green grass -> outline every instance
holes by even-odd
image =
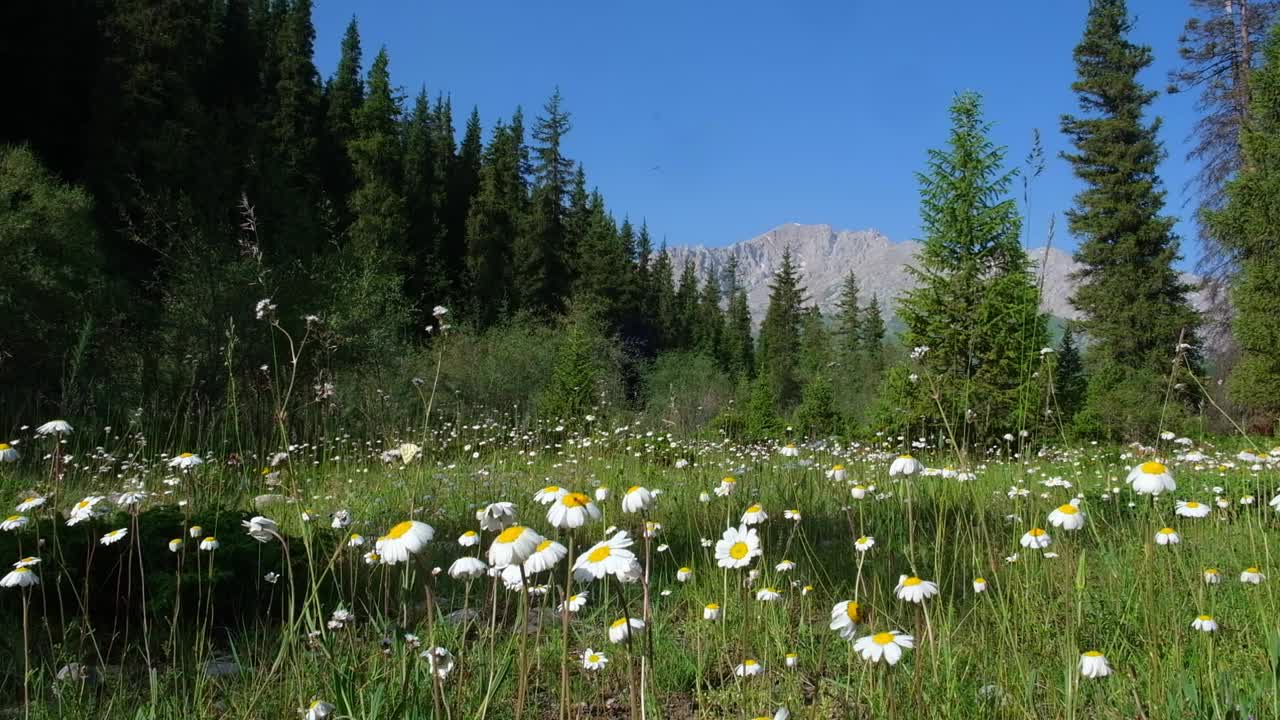
[[[31,717],[294,717],[315,699],[330,703],[341,718],[559,718],[562,648],[558,604],[567,561],[531,581],[549,592],[526,596],[533,632],[521,642],[525,596],[484,579],[468,584],[430,571],[490,545],[464,549],[455,542],[487,501],[515,501],[522,523],[568,545],[568,535],[550,528],[532,493],[549,483],[588,493],[608,485],[603,519],[575,532],[575,555],[616,527],[631,532],[638,557],[649,559],[651,624],[631,645],[609,643],[607,625],[622,614],[619,591],[633,617],[642,613],[644,584],[573,583],[591,599],[569,624],[570,717],[629,717],[642,671],[644,717],[753,718],[786,706],[793,718],[934,717],[1135,718],[1279,716],[1280,612],[1272,578],[1254,587],[1237,579],[1249,565],[1273,576],[1277,515],[1266,505],[1278,486],[1273,465],[1257,469],[1205,446],[1210,462],[1178,462],[1174,446],[1152,451],[1168,460],[1179,489],[1155,499],[1133,495],[1123,480],[1135,460],[1126,448],[1048,449],[1026,459],[992,456],[973,464],[971,482],[928,475],[897,481],[886,474],[893,453],[862,448],[806,447],[793,459],[772,448],[687,443],[637,430],[520,436],[487,426],[439,432],[428,455],[407,465],[380,463],[382,444],[344,438],[295,448],[275,490],[294,500],[263,512],[280,523],[294,571],[286,572],[279,542],[258,545],[239,527],[257,494],[271,491],[254,467],[230,467],[214,452],[192,473],[174,473],[145,450],[122,468],[128,448],[77,448],[60,484],[51,483],[47,440],[27,439],[22,463],[0,467],[0,488],[11,505],[33,490],[51,499],[32,516],[49,519],[91,492],[114,495],[136,478],[152,493],[136,518],[120,510],[71,529],[51,521],[0,536],[0,551],[29,553],[42,532],[41,585],[30,594]],[[897,629],[915,637],[898,665],[868,664],[828,626],[833,604],[856,597],[865,615],[861,635]],[[433,525],[436,539],[408,565],[370,566],[343,540],[353,530],[372,540],[409,517]],[[769,513],[751,587],[746,570],[720,570],[708,546],[755,501]],[[0,693],[10,714],[22,715],[22,591],[3,588]],[[663,526],[646,550],[642,516],[621,514],[620,496],[632,484],[663,491],[647,518]],[[224,544],[216,553],[169,552],[165,542],[196,521]],[[904,573],[935,581],[941,591],[921,607],[894,598],[895,583]],[[1046,515],[1080,493],[1087,521],[1079,532],[1051,528]],[[457,665],[438,685],[418,652],[436,644],[451,650]],[[1175,499],[1215,503],[1214,485],[1230,503],[1201,520],[1174,516]],[[1085,650],[1103,651],[1115,672],[1105,679],[1082,679],[1076,665]],[[1057,558],[1019,547],[1019,538],[1033,526],[1048,529]],[[57,681],[54,673],[73,660],[97,668],[97,683]],[[604,671],[584,671],[579,656],[587,646],[609,655]],[[732,496],[701,501],[727,474],[740,480]],[[335,631],[325,623],[339,606],[353,611],[356,620]],[[133,526],[127,539],[107,547],[95,543],[104,531]],[[748,657],[765,666],[760,676],[736,678],[734,668]],[[1200,613],[1215,616],[1221,629],[1211,635],[1190,628]],[[348,509],[355,521],[346,531],[329,528],[330,512]],[[1153,536],[1166,525],[1180,532],[1180,544],[1159,547]],[[931,467],[959,463],[942,451],[919,451]],[[226,676],[207,677],[209,658],[231,658]],[[874,535],[877,544],[861,558],[852,545],[858,535]],[[725,608],[719,623],[701,619],[709,601]],[[783,591],[772,604],[753,599],[762,586]],[[477,611],[473,623],[445,621],[463,608]],[[825,477],[835,462],[849,468],[843,483]],[[853,483],[877,487],[859,502],[848,491]],[[1206,567],[1222,570],[1220,586],[1202,582]],[[143,629],[139,584],[152,599]],[[682,565],[695,571],[688,583],[675,580]],[[985,594],[972,591],[975,576],[989,581]],[[783,519],[789,507],[802,511],[800,522]],[[411,648],[403,634],[416,633],[423,645]],[[796,564],[788,573],[774,569],[784,558]],[[1057,476],[1071,488],[1042,485]],[[182,588],[176,614],[171,592]]]

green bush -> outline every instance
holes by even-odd
[[[734,398],[734,389],[732,381],[713,359],[699,353],[675,352],[660,355],[650,367],[646,380],[647,415],[680,433],[695,433],[720,414]]]

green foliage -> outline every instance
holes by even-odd
[[[574,309],[565,319],[561,331],[564,338],[557,350],[549,383],[539,399],[539,411],[544,418],[570,426],[577,426],[586,422],[585,417],[607,405],[610,398],[609,383],[618,377],[618,367],[607,364],[612,342],[605,336],[600,321],[587,311]]]
[[[794,423],[798,431],[811,438],[827,437],[836,433],[842,423],[836,408],[833,388],[825,373],[820,372],[810,378],[804,387],[800,403],[795,412]]]
[[[1264,65],[1252,75],[1252,98],[1249,123],[1242,130],[1241,139],[1244,168],[1226,187],[1226,203],[1222,210],[1206,215],[1215,235],[1235,259],[1239,269],[1231,284],[1231,299],[1235,310],[1234,335],[1241,354],[1229,377],[1230,399],[1258,415],[1264,427],[1274,427],[1280,416],[1280,57],[1280,27],[1273,30],[1263,52]]]
[[[728,371],[735,377],[753,377],[755,370],[755,351],[752,333],[752,321],[746,293],[738,278],[738,260],[736,256],[731,257],[725,271],[725,295],[728,299],[728,306],[725,314],[724,349]]]
[[[1082,314],[1081,328],[1089,339],[1089,360],[1100,369],[1090,374],[1088,400],[1093,416],[1113,417],[1123,402],[1107,395],[1108,388],[1130,399],[1143,395],[1149,403],[1163,396],[1161,378],[1168,372],[1180,338],[1193,345],[1199,318],[1187,300],[1188,288],[1173,267],[1179,248],[1171,217],[1161,215],[1165,197],[1156,168],[1165,154],[1158,138],[1159,119],[1145,124],[1143,114],[1157,94],[1142,87],[1136,76],[1153,62],[1151,49],[1126,38],[1133,27],[1124,0],[1098,0],[1091,4],[1084,36],[1074,52],[1078,76],[1073,85],[1082,115],[1062,117],[1062,131],[1072,140],[1074,151],[1063,154],[1085,185],[1067,216],[1069,229],[1080,241],[1074,257],[1082,266],[1075,277],[1079,283],[1072,302]],[[1118,427],[1122,433],[1152,432],[1154,425]],[[1122,381],[1114,375],[1118,367],[1133,369],[1132,376]],[[1143,387],[1134,386],[1144,378],[1149,384]]]
[[[698,352],[672,352],[659,355],[648,372],[646,382],[647,391],[646,406],[650,416],[679,433],[695,433],[726,409],[735,396],[735,389],[732,381],[713,358]]]
[[[99,248],[93,220],[93,200],[83,189],[66,184],[50,173],[28,147],[0,147],[0,258],[0,313],[7,327],[0,341],[0,381],[15,387],[38,387],[44,377],[61,378],[68,352],[76,345],[77,332],[96,316],[98,325],[112,320],[110,302],[111,286]]]
[[[745,415],[742,420],[742,427],[747,439],[762,439],[778,435],[783,430],[783,421],[777,410],[779,403],[774,384],[768,376],[762,373],[747,385],[748,393]]]
[[[1058,347],[1054,355],[1054,391],[1056,402],[1055,408],[1062,422],[1069,426],[1077,413],[1083,405],[1087,384],[1081,357],[1077,343],[1074,328],[1069,324],[1065,328]]]
[[[905,346],[929,348],[920,362],[940,394],[942,409],[954,425],[962,418],[977,419],[964,425],[979,440],[1024,427],[1029,412],[1035,412],[1036,397],[1024,392],[1047,336],[1046,318],[1038,311],[1039,298],[1020,239],[1020,222],[1015,203],[1007,196],[1014,173],[1004,169],[1005,150],[989,140],[990,124],[982,118],[980,98],[971,92],[958,95],[951,108],[952,130],[947,149],[929,151],[928,171],[919,175],[924,239],[911,271],[920,285],[900,298],[900,314],[906,327],[903,337]]]

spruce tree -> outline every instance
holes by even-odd
[[[678,283],[676,287],[674,324],[670,331],[671,349],[688,350],[694,348],[698,311],[699,285],[694,263],[692,257],[685,257]]]
[[[752,335],[752,322],[747,295],[739,277],[739,262],[736,254],[731,256],[724,270],[724,293],[728,300],[725,319],[725,329],[724,344],[728,371],[736,378],[751,377],[754,373],[754,341]]]
[[[521,232],[526,193],[525,180],[521,170],[518,132],[500,120],[493,129],[491,141],[485,152],[479,179],[479,191],[470,206],[466,227],[466,261],[473,305],[467,312],[482,327],[492,326],[505,315],[514,303],[515,283],[512,263],[513,241]]]
[[[678,318],[674,272],[670,256],[664,243],[660,250],[654,263],[651,275],[651,304],[658,336],[657,352],[664,352],[676,348],[678,341]]]
[[[1222,210],[1207,214],[1208,221],[1234,257],[1239,268],[1229,287],[1235,312],[1233,328],[1241,355],[1229,375],[1228,389],[1231,399],[1255,415],[1254,427],[1272,433],[1280,416],[1280,26],[1275,26],[1265,45],[1263,64],[1253,76],[1249,123],[1242,129],[1243,169],[1226,187],[1226,201]]]
[[[1093,428],[1129,434],[1151,432],[1160,421],[1164,384],[1180,337],[1193,344],[1199,318],[1186,299],[1189,289],[1172,265],[1178,258],[1178,240],[1173,232],[1174,219],[1161,214],[1165,196],[1156,168],[1164,153],[1158,137],[1160,119],[1145,123],[1142,116],[1157,93],[1143,88],[1136,76],[1153,62],[1151,49],[1128,40],[1132,25],[1124,0],[1095,0],[1090,7],[1084,35],[1074,52],[1078,78],[1073,85],[1082,115],[1063,115],[1061,127],[1076,149],[1063,154],[1085,186],[1067,214],[1069,231],[1080,240],[1074,257],[1081,267],[1075,276],[1077,287],[1072,302],[1082,315],[1080,326],[1089,340],[1090,373],[1087,407]]]
[[[1055,352],[1054,381],[1054,392],[1056,403],[1055,411],[1064,425],[1069,426],[1082,405],[1085,397],[1086,381],[1082,360],[1076,340],[1076,333],[1069,323],[1064,329],[1059,345]]]
[[[771,396],[778,400],[780,412],[794,406],[799,396],[800,332],[803,308],[807,298],[788,246],[784,251],[781,263],[770,285],[770,301],[760,330],[756,359],[760,375],[768,384]]]
[[[346,150],[348,144],[356,136],[356,118],[363,101],[364,88],[361,76],[361,62],[362,56],[357,21],[354,16],[348,25],[342,41],[339,61],[334,76],[330,79],[325,92],[326,116],[325,181],[325,190],[335,205],[344,206],[354,187],[353,171]],[[344,213],[343,227],[351,220]]]
[[[436,131],[430,101],[423,87],[417,95],[403,129],[404,141],[403,185],[408,219],[406,242],[409,264],[406,293],[422,312],[429,312],[435,305],[449,302],[446,293],[447,286],[437,244],[443,207],[438,204],[442,197],[443,178],[438,174],[439,166],[436,147]],[[426,327],[426,316],[420,314],[421,326]]]
[[[839,361],[845,367],[852,370],[858,365],[862,346],[862,312],[859,301],[858,281],[855,273],[851,270],[845,277],[842,283],[836,322],[837,345]]]
[[[806,383],[819,375],[827,375],[833,365],[831,338],[819,308],[812,306],[803,309],[801,327],[800,373],[802,382]]]
[[[398,91],[391,85],[388,56],[384,47],[376,56],[368,75],[368,96],[357,114],[354,130],[355,134],[348,147],[357,186],[351,197],[350,205],[353,221],[350,233],[352,241],[360,252],[381,253],[398,261],[404,256],[408,222],[407,206],[403,193],[403,151],[400,129],[403,100]]]
[[[562,98],[558,88],[544,106],[542,115],[537,119],[533,134],[535,140],[533,169],[535,180],[529,231],[522,235],[515,248],[516,282],[521,308],[536,313],[559,312],[572,285],[569,259],[575,257],[576,249],[566,246],[570,236],[566,231],[567,201],[571,187],[573,164],[563,153],[562,142],[571,128],[569,113],[562,108]]]
[[[1008,195],[1014,172],[1004,169],[1005,150],[989,140],[990,124],[982,118],[981,99],[974,93],[962,93],[951,106],[952,128],[947,148],[930,150],[927,171],[920,173],[922,226],[925,234],[914,265],[908,268],[920,285],[900,298],[900,315],[906,327],[902,338],[908,347],[929,347],[922,361],[939,389],[942,408],[952,423],[973,413],[983,421],[973,426],[981,436],[1021,428],[1030,404],[1020,401],[1028,396],[1022,392],[1046,339],[1046,318],[1038,311],[1038,295],[1020,239],[1021,226],[1015,202]]]
[[[446,99],[436,103],[437,152],[444,166],[445,188],[443,196],[444,219],[437,244],[444,275],[449,281],[448,288],[449,304],[463,308],[473,300],[467,292],[468,259],[471,254],[466,241],[472,202],[479,190],[481,165],[485,151],[478,108],[473,108],[466,123],[462,143],[455,149],[451,103]]]
[[[723,310],[721,306],[722,296],[719,280],[714,272],[709,272],[706,277],[698,300],[697,315],[694,336],[694,350],[716,361],[719,366],[724,367],[727,363],[724,343],[725,327]]]
[[[886,334],[886,327],[883,319],[878,296],[873,295],[864,312],[861,324],[860,335],[860,346],[869,382],[877,384],[879,375],[885,368],[884,345]]]

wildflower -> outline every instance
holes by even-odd
[[[32,567],[40,563],[42,559],[35,557],[27,557],[21,559],[13,564],[13,568]]]
[[[454,561],[448,570],[448,574],[455,579],[462,579],[471,580],[480,577],[486,573],[487,566],[483,561],[477,558],[469,556],[463,556]]]
[[[731,494],[736,488],[736,479],[730,476],[725,476],[715,490],[715,495],[722,497],[726,497]]]
[[[871,549],[875,544],[875,539],[871,536],[861,536],[855,540],[855,548],[859,553],[864,553]]]
[[[540,535],[529,528],[514,525],[502,531],[493,542],[488,551],[490,565],[495,568],[503,568],[509,565],[521,564],[535,551],[543,539]]]
[[[1032,528],[1021,537],[1020,542],[1022,547],[1037,549],[1042,549],[1049,546],[1052,541],[1050,536],[1041,528]]]
[[[795,522],[799,522],[802,518],[801,512],[797,509],[788,509],[784,511],[784,518]]]
[[[1203,571],[1203,579],[1206,584],[1215,585],[1221,583],[1221,574],[1216,568],[1208,568]]]
[[[882,660],[891,665],[896,664],[901,658],[903,649],[910,649],[915,645],[912,636],[895,631],[889,631],[859,638],[854,644],[854,648],[864,659],[874,663]]]
[[[627,549],[634,543],[626,531],[619,531],[612,537],[596,544],[585,553],[578,556],[574,564],[574,577],[582,582],[603,578],[609,574],[620,578],[635,572],[638,562],[633,552]]]
[[[721,539],[715,544],[715,554],[718,566],[724,568],[734,569],[746,567],[757,556],[761,554],[760,541],[755,529],[742,527],[738,528],[729,527],[725,530]]]
[[[584,591],[582,592],[573,594],[569,596],[567,603],[568,612],[575,613],[581,610],[586,604],[588,597],[588,593]],[[565,609],[565,603],[562,602],[557,608],[557,611],[563,612]]]
[[[793,444],[787,444],[778,452],[785,457],[797,457],[800,453],[798,448]]]
[[[1259,585],[1265,579],[1265,575],[1259,571],[1259,569],[1255,567],[1248,567],[1240,575],[1240,583]]]
[[[181,470],[188,470],[203,464],[204,461],[199,456],[189,452],[184,452],[172,458],[168,464],[169,467]]]
[[[1176,531],[1171,528],[1165,527],[1158,531],[1155,536],[1155,542],[1160,545],[1169,545],[1180,543],[1180,538]]]
[[[689,460],[681,458],[675,461],[674,466],[675,469],[683,469],[689,465]]]
[[[597,506],[583,493],[566,493],[554,501],[547,513],[547,520],[549,524],[558,529],[569,529],[581,527],[589,520],[596,520],[601,517],[601,513]]]
[[[430,669],[442,680],[446,678],[453,669],[455,665],[455,659],[451,652],[445,648],[437,646],[424,651],[420,656],[427,659]]]
[[[1078,507],[1079,500],[1072,500],[1071,502],[1060,506],[1051,512],[1048,517],[1049,523],[1054,527],[1066,530],[1077,530],[1083,527],[1085,523],[1085,517]]]
[[[1100,651],[1093,650],[1082,653],[1079,664],[1079,670],[1082,676],[1086,678],[1100,678],[1111,674],[1112,669],[1104,655]]]
[[[212,536],[208,536],[202,540],[199,546],[199,550],[210,551],[216,551],[220,546],[219,540]]]
[[[305,715],[304,720],[328,720],[332,715],[334,710],[334,706],[328,703],[316,700],[308,708]]]
[[[104,534],[100,541],[101,545],[110,545],[122,539],[126,536],[128,531],[127,528],[121,528]]]
[[[903,454],[896,458],[891,464],[889,470],[890,477],[903,476],[910,476],[920,473],[923,469],[922,463],[909,454]]]
[[[622,511],[625,513],[633,513],[646,511],[652,508],[654,504],[655,498],[654,494],[647,489],[641,486],[633,486],[625,492],[622,501]]]
[[[830,628],[838,633],[844,640],[852,640],[857,633],[857,626],[861,623],[862,617],[859,604],[851,600],[838,602],[832,609],[831,614]]]
[[[331,529],[344,529],[351,525],[352,519],[348,510],[338,510],[331,514]]]
[[[170,552],[175,553],[179,551],[183,547],[184,541],[180,538],[176,538],[169,541],[168,546]]]
[[[860,500],[865,498],[868,491],[867,487],[860,485],[856,485],[850,488],[851,496],[855,499]]]
[[[31,496],[23,499],[15,508],[18,512],[27,512],[35,509],[45,504],[46,498],[38,496]]]
[[[1175,514],[1179,516],[1193,518],[1202,518],[1208,515],[1211,510],[1209,506],[1193,501],[1177,501],[1175,508]]]
[[[501,532],[514,524],[516,520],[514,504],[509,502],[496,502],[488,505],[476,512],[476,518],[483,530],[493,532]]]
[[[799,657],[797,653],[793,652],[789,652],[784,655],[784,665],[789,668],[794,668],[798,666],[798,661]]]
[[[25,526],[29,523],[29,517],[15,514],[8,517],[0,522],[0,531],[15,531]]]
[[[601,503],[607,501],[610,495],[610,490],[607,486],[596,487],[594,494],[596,502]]]
[[[544,539],[524,563],[525,574],[531,574],[548,570],[553,567],[569,553],[564,545],[554,541]]]
[[[715,603],[709,603],[704,606],[703,615],[704,620],[711,621],[719,621],[722,615],[722,610],[719,604]]]
[[[363,546],[366,542],[365,537],[357,533],[351,533],[348,537],[347,546],[355,548]]]
[[[596,671],[604,669],[608,662],[608,659],[604,653],[596,651],[588,647],[583,653],[582,658],[583,668],[589,670]]]
[[[645,630],[645,623],[641,620],[635,617],[625,618],[616,619],[610,626],[608,632],[609,638],[612,643],[617,644],[626,641],[630,637],[633,632],[639,632]]]
[[[278,573],[273,572],[269,572],[264,575],[264,580],[270,584],[276,584],[280,577]]]
[[[1132,469],[1126,479],[1136,493],[1141,494],[1158,495],[1164,492],[1171,492],[1176,489],[1176,484],[1166,465],[1156,461],[1148,461]]]
[[[78,502],[72,509],[66,522],[66,526],[72,526],[89,519],[94,515],[98,504],[106,498],[100,496],[89,496]]]
[[[366,553],[362,556],[365,564],[371,566],[381,563],[381,556],[375,551],[371,551]]]
[[[559,486],[551,485],[538,490],[534,495],[533,499],[537,502],[544,505],[549,505],[555,502],[563,496],[568,494],[568,490]]]
[[[59,435],[72,433],[73,428],[69,423],[64,420],[59,419],[51,421],[45,423],[36,428],[35,433],[38,436],[45,436],[55,434]]]
[[[661,524],[654,521],[646,521],[644,524],[644,537],[649,538],[654,538],[662,531],[663,527]]]
[[[0,462],[16,462],[19,458],[19,452],[9,444],[0,442]]]
[[[987,591],[988,583],[984,578],[978,577],[973,580],[973,589],[975,593],[981,593]]]
[[[753,504],[747,508],[742,517],[741,522],[742,525],[755,525],[767,520],[768,516],[760,504]]]
[[[847,471],[844,465],[840,464],[836,464],[831,469],[827,471],[827,477],[832,480],[838,482],[844,482],[847,476]]]
[[[781,598],[781,592],[774,588],[770,587],[765,587],[756,592],[756,601],[767,602],[771,602]]]
[[[5,587],[9,588],[18,587],[29,587],[39,584],[39,578],[31,571],[29,567],[18,567],[0,578],[0,587]]]
[[[193,539],[199,539],[203,534],[203,530],[202,526],[198,525],[192,525],[188,530],[189,537]]]
[[[914,603],[920,603],[938,593],[938,587],[934,582],[920,579],[920,577],[901,575],[895,590],[895,594],[899,599]]]
[[[775,570],[778,572],[787,572],[795,568],[796,564],[792,561],[784,559],[775,566]]]
[[[692,578],[694,572],[688,567],[682,567],[677,570],[676,577],[679,582],[686,582]]]
[[[254,516],[250,520],[242,521],[242,526],[246,528],[248,534],[255,540],[261,543],[269,542],[272,538],[278,536],[279,532],[277,524],[271,519],[261,516]]]
[[[430,525],[417,521],[404,521],[391,528],[386,535],[379,538],[375,543],[375,548],[386,564],[395,564],[408,560],[409,556],[419,552],[434,538],[434,530]]]
[[[735,675],[741,677],[749,677],[759,675],[763,672],[763,667],[754,659],[748,658],[735,667]]]
[[[121,493],[116,499],[116,503],[123,507],[138,505],[145,499],[146,495],[144,491],[139,490]]]
[[[1191,627],[1196,630],[1211,633],[1218,630],[1218,623],[1211,615],[1200,615],[1191,622]]]

